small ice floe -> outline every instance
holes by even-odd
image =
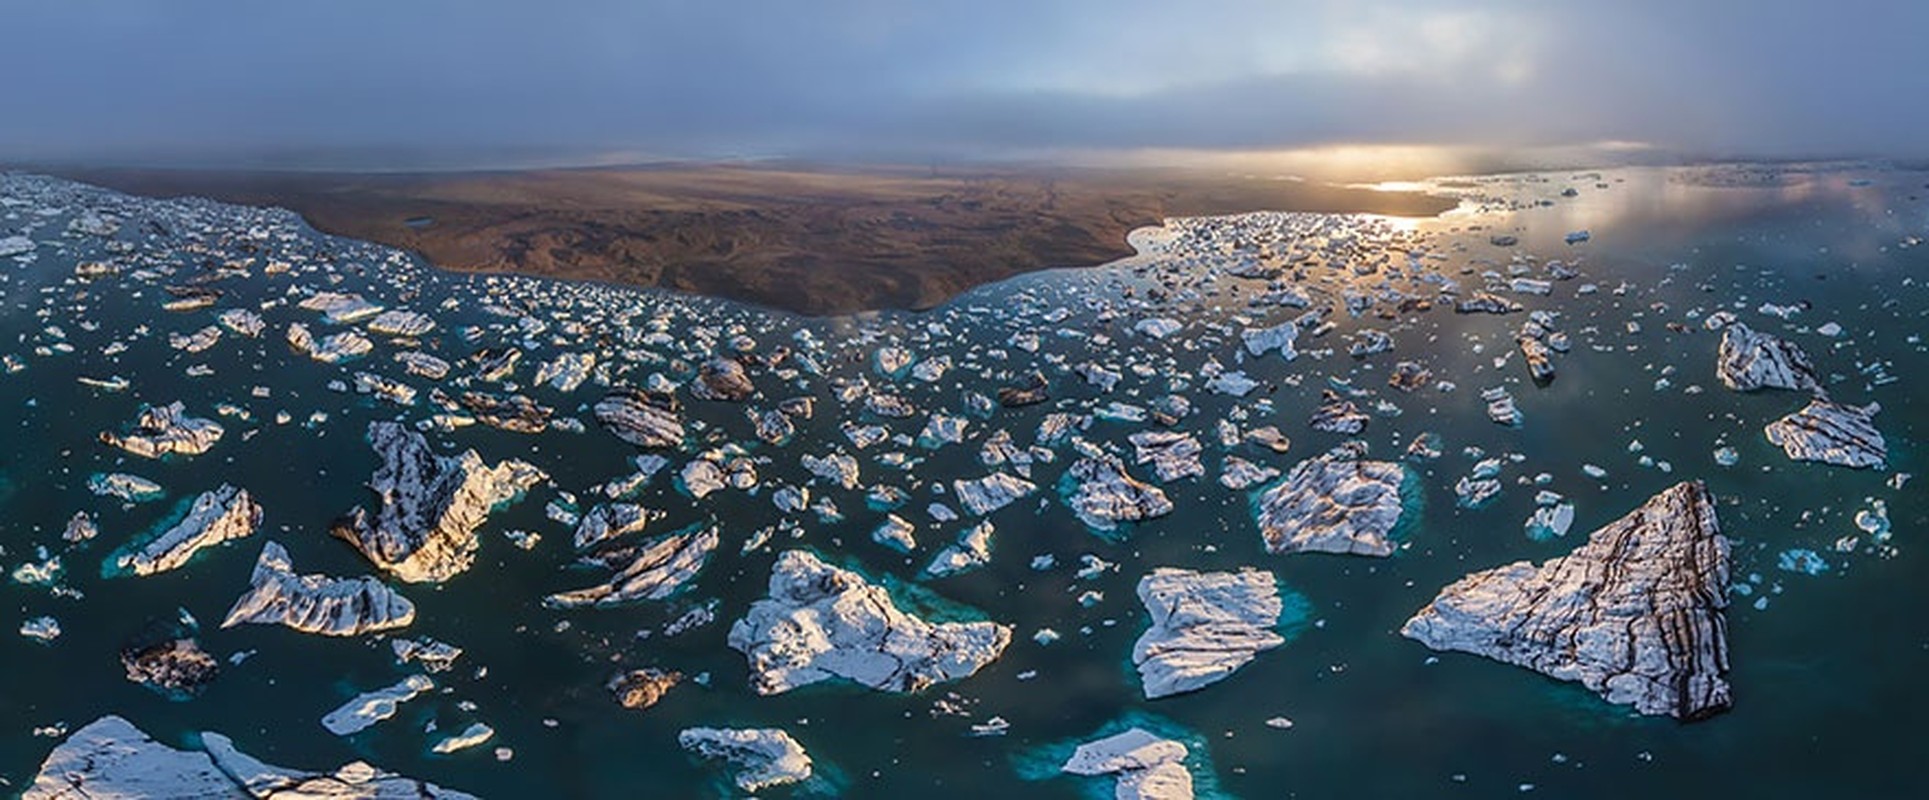
[[[300,323],[291,323],[285,337],[292,348],[314,360],[326,364],[335,364],[357,359],[373,351],[373,343],[355,331],[351,330],[335,333],[317,340],[306,326]]]
[[[423,314],[401,309],[393,309],[380,312],[367,322],[366,327],[369,332],[379,335],[397,338],[418,338],[434,330],[437,325],[433,319]]]
[[[871,537],[873,541],[904,553],[909,553],[917,547],[914,536],[915,526],[895,514],[888,514],[883,522],[873,530]]]
[[[1385,557],[1392,554],[1397,544],[1388,538],[1404,511],[1400,490],[1409,473],[1398,463],[1361,459],[1352,451],[1337,450],[1296,464],[1283,479],[1260,495],[1255,506],[1256,521],[1268,553],[1323,552]]]
[[[119,655],[128,680],[142,685],[171,700],[184,701],[197,695],[218,676],[220,668],[218,660],[201,648],[195,637],[192,620],[190,616],[176,625],[154,624],[123,647]]]
[[[932,413],[917,438],[917,444],[927,449],[936,449],[945,445],[961,443],[964,439],[969,420],[942,413]]]
[[[1360,434],[1366,427],[1370,418],[1353,403],[1336,392],[1329,389],[1323,391],[1323,400],[1308,420],[1308,426],[1315,430],[1351,436]]]
[[[201,549],[252,535],[259,526],[263,511],[246,490],[224,484],[218,488],[197,496],[177,523],[145,542],[123,548],[109,558],[103,574],[128,574],[144,576],[175,569],[185,564]]]
[[[238,335],[254,338],[260,336],[265,330],[265,323],[259,315],[246,309],[235,308],[224,311],[217,316],[217,320],[222,327]]]
[[[405,627],[414,620],[415,606],[387,584],[372,577],[335,578],[317,574],[301,575],[295,572],[288,553],[277,541],[265,541],[252,575],[250,589],[233,604],[221,625],[223,629],[246,623],[283,625],[297,631],[332,636],[351,636]]]
[[[1781,552],[1778,557],[1777,566],[1781,570],[1812,575],[1819,575],[1827,571],[1830,565],[1814,550],[1803,548],[1792,548]]]
[[[1141,728],[1132,728],[1121,733],[1080,745],[1060,768],[1066,774],[1085,776],[1117,775],[1116,796],[1120,798],[1185,798],[1193,796],[1193,777],[1184,764],[1190,752],[1184,743],[1160,737]]]
[[[773,695],[838,676],[880,691],[918,692],[935,684],[968,677],[1000,656],[1010,641],[1011,627],[988,621],[934,623],[902,611],[884,588],[855,572],[829,565],[807,551],[791,550],[781,554],[772,568],[767,597],[756,601],[730,631],[726,643],[749,660],[751,688],[759,695]]]
[[[1735,391],[1752,391],[1763,388],[1773,388],[1808,391],[1817,389],[1820,385],[1809,357],[1796,345],[1769,334],[1757,332],[1738,321],[1724,327],[1717,358],[1716,375],[1725,386]]]
[[[932,577],[946,577],[974,570],[990,563],[992,552],[993,525],[988,519],[970,527],[960,534],[956,541],[939,552],[924,569],[925,574]]]
[[[425,675],[412,675],[393,685],[357,696],[323,717],[322,726],[337,736],[350,736],[396,714],[400,705],[434,688],[434,682]]]
[[[1227,455],[1222,461],[1220,483],[1227,488],[1238,491],[1272,480],[1281,473],[1273,467],[1260,465],[1237,456]]]
[[[1354,335],[1352,344],[1348,348],[1348,354],[1355,358],[1360,358],[1390,351],[1394,349],[1394,342],[1391,336],[1382,331],[1371,329],[1361,329]]]
[[[615,565],[618,571],[605,583],[583,589],[552,594],[543,599],[544,607],[559,609],[586,607],[608,607],[641,600],[660,600],[668,598],[684,589],[702,569],[719,544],[721,531],[714,526],[700,528],[694,526],[637,546],[598,553],[594,563]]]
[[[213,420],[188,416],[183,403],[177,401],[164,406],[151,406],[143,409],[128,433],[103,432],[98,436],[102,442],[122,449],[132,454],[148,458],[159,458],[170,455],[191,456],[207,452],[225,433],[223,426]]]
[[[220,327],[208,325],[190,334],[169,333],[169,344],[171,348],[192,354],[197,354],[210,349],[219,342],[222,332]]]
[[[894,378],[902,376],[912,363],[913,357],[909,351],[899,347],[892,346],[880,347],[874,354],[873,364],[878,374],[888,378]]]
[[[1298,325],[1291,320],[1266,328],[1247,328],[1241,332],[1241,339],[1248,353],[1255,357],[1262,356],[1271,351],[1277,351],[1283,360],[1292,361],[1299,355],[1295,348],[1298,332]]]
[[[96,495],[116,497],[128,502],[146,502],[159,499],[166,495],[165,491],[159,484],[141,477],[125,473],[97,473],[88,479],[88,489]]]
[[[36,546],[35,551],[36,560],[19,565],[9,575],[13,582],[25,585],[51,586],[58,579],[63,567],[60,557],[49,553],[44,546]]]
[[[69,520],[64,529],[62,535],[63,542],[76,543],[93,539],[99,535],[99,528],[85,510],[75,513]]]
[[[1885,501],[1872,498],[1870,507],[1856,511],[1853,522],[1857,528],[1869,534],[1879,542],[1889,540],[1891,533],[1891,526]]]
[[[1575,510],[1572,504],[1557,499],[1552,503],[1541,503],[1525,523],[1525,531],[1529,539],[1536,541],[1544,541],[1557,537],[1565,536],[1574,521]],[[1542,495],[1555,494],[1550,492],[1543,492]]]
[[[1552,283],[1548,281],[1523,277],[1518,277],[1510,280],[1508,284],[1508,290],[1516,293],[1543,296],[1550,294],[1552,290]]]
[[[477,746],[491,740],[495,735],[495,730],[484,723],[477,722],[471,724],[458,733],[443,738],[434,744],[431,749],[433,753],[441,755],[450,754]]]
[[[398,664],[418,663],[429,673],[438,673],[453,669],[454,663],[463,653],[462,648],[425,637],[418,637],[413,639],[395,638],[390,640],[390,645]]]
[[[50,616],[41,616],[25,620],[19,629],[20,635],[27,638],[44,644],[53,642],[63,633],[57,620]]]
[[[1142,319],[1133,327],[1136,332],[1154,339],[1163,339],[1180,330],[1184,325],[1175,319],[1161,317]]]
[[[1193,691],[1227,678],[1261,652],[1286,643],[1275,630],[1284,607],[1276,580],[1270,572],[1250,568],[1234,572],[1203,572],[1159,567],[1141,579],[1136,591],[1152,622],[1135,644],[1131,655],[1140,675],[1145,698],[1152,699]]]
[[[1881,408],[1878,402],[1859,407],[1816,398],[1805,407],[1765,426],[1764,433],[1769,442],[1782,447],[1789,458],[1798,461],[1811,461],[1854,468],[1885,468],[1887,456],[1886,442],[1872,421]]]
[[[1480,398],[1486,402],[1487,416],[1495,423],[1511,427],[1520,425],[1522,416],[1512,396],[1505,387],[1494,387],[1483,391]]]
[[[1204,475],[1204,468],[1200,460],[1202,448],[1197,439],[1190,435],[1173,431],[1150,430],[1134,433],[1128,439],[1135,448],[1135,463],[1140,465],[1151,464],[1160,482],[1169,483],[1183,478]]]
[[[300,301],[297,305],[302,309],[320,312],[327,323],[340,325],[360,322],[380,314],[385,308],[368,301],[358,294],[323,291],[314,294]]]
[[[688,728],[678,733],[678,743],[683,749],[706,759],[719,759],[728,763],[733,773],[732,781],[741,792],[753,793],[806,780],[812,775],[812,761],[801,745],[783,729],[753,729]]]
[[[1519,312],[1524,308],[1520,303],[1488,292],[1475,292],[1459,300],[1454,307],[1456,313],[1468,314],[1473,313],[1504,314]]]
[[[655,705],[670,690],[684,679],[683,674],[676,671],[648,667],[616,674],[605,685],[620,705],[630,709],[644,709]]]
[[[1469,474],[1459,479],[1454,486],[1458,507],[1474,509],[1483,507],[1500,493],[1503,487],[1498,478],[1502,463],[1501,458],[1487,458],[1475,463]]]
[[[401,364],[408,374],[434,381],[438,381],[447,376],[452,367],[447,361],[432,355],[418,351],[402,351],[394,354],[393,360]]]
[[[581,517],[574,533],[573,544],[576,549],[580,550],[642,530],[653,520],[660,518],[662,514],[632,503],[599,503]]]
[[[1067,505],[1082,522],[1095,531],[1108,534],[1116,531],[1123,524],[1162,516],[1171,512],[1174,506],[1161,489],[1137,480],[1127,474],[1121,460],[1109,454],[1099,454],[1076,461],[1061,479],[1059,487]]]

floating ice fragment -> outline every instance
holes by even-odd
[[[1286,640],[1273,630],[1284,608],[1276,581],[1270,573],[1250,568],[1234,572],[1205,573],[1160,567],[1141,579],[1136,590],[1152,621],[1149,629],[1135,642],[1132,658],[1137,667],[1145,696],[1152,699],[1196,690],[1226,678],[1263,651],[1282,645]]]
[[[1828,563],[1815,551],[1804,548],[1791,548],[1780,553],[1777,562],[1778,568],[1785,571],[1802,573],[1813,576],[1822,574],[1829,569]]]
[[[870,583],[857,573],[831,566],[805,551],[793,550],[782,553],[771,571],[768,597],[754,603],[744,618],[734,624],[727,638],[729,646],[747,655],[752,687],[758,694],[772,695],[837,676],[884,692],[917,692],[934,684],[970,676],[1000,655],[1010,640],[1011,627],[987,621],[934,623],[902,612],[883,587]]]
[[[443,738],[431,747],[433,753],[440,754],[449,754],[479,745],[493,738],[495,734],[494,729],[485,724],[479,722],[471,724],[459,733]]]
[[[276,541],[267,541],[253,571],[250,590],[235,602],[221,625],[223,629],[244,623],[281,624],[298,631],[333,636],[351,636],[405,627],[414,620],[414,604],[387,585],[372,577],[348,579],[296,574],[286,550]]]
[[[50,616],[41,616],[25,620],[19,629],[20,635],[43,644],[51,643],[61,635],[62,631],[58,621]]]
[[[808,779],[812,772],[812,761],[801,746],[786,732],[780,729],[740,729],[688,728],[678,734],[679,747],[705,758],[726,760],[734,770],[733,781],[740,791],[754,793],[773,787],[796,783]]]
[[[359,695],[323,717],[322,726],[338,736],[352,735],[394,715],[400,704],[432,689],[435,683],[424,675],[411,675],[402,681],[388,687]]]
[[[201,549],[253,534],[260,522],[263,511],[246,490],[224,484],[218,488],[196,497],[178,522],[145,543],[124,548],[111,557],[102,571],[107,574],[149,575],[181,567]]]

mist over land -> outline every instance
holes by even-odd
[[[1055,2],[628,2],[596,0],[559,4],[333,2],[292,4],[187,0],[183,2],[11,3],[0,72],[33,77],[9,88],[8,123],[0,128],[0,161],[255,168],[460,169],[767,158],[903,164],[1030,161],[1167,162],[1347,146],[1428,148],[1496,166],[1529,151],[1577,148],[1610,159],[1648,152],[1674,158],[1925,157],[1929,64],[1917,38],[1929,21],[1929,5],[1871,0],[1563,3],[1499,2]]]

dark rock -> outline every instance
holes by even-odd
[[[607,687],[621,706],[631,709],[646,709],[656,704],[666,693],[684,678],[680,672],[649,668],[644,668],[619,674],[612,678]]]
[[[155,620],[129,641],[119,653],[128,680],[145,686],[172,700],[185,700],[194,697],[219,675],[219,662],[199,646],[192,626],[184,621]]]

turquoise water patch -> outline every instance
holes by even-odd
[[[1401,513],[1392,529],[1388,533],[1388,539],[1396,544],[1404,544],[1411,540],[1414,534],[1420,529],[1425,505],[1425,489],[1416,470],[1401,463],[1402,477],[1399,487]]]
[[[1193,779],[1195,797],[1201,800],[1233,800],[1232,796],[1219,787],[1216,773],[1211,765],[1207,739],[1171,720],[1139,710],[1130,710],[1117,719],[1104,725],[1089,735],[1056,741],[1014,753],[1012,760],[1013,770],[1025,781],[1041,781],[1061,779],[1077,783],[1082,796],[1095,800],[1106,800],[1115,797],[1116,775],[1078,776],[1064,773],[1061,768],[1079,746],[1137,728],[1184,745],[1188,751],[1183,763]]]
[[[800,743],[811,760],[811,775],[798,783],[767,787],[755,795],[750,795],[737,788],[733,778],[738,768],[721,758],[707,758],[685,751],[691,763],[708,776],[708,791],[696,796],[726,798],[749,797],[824,798],[845,797],[850,785],[849,776],[840,769],[819,759],[811,750],[810,744],[799,739]],[[645,791],[637,796],[655,796],[650,792]]]
[[[922,618],[933,623],[964,623],[989,621],[990,617],[980,609],[948,598],[921,584],[886,573],[873,573],[853,556],[833,556],[815,551],[808,551],[827,563],[856,573],[868,582],[883,588],[896,606],[905,613]]]
[[[125,577],[133,573],[121,567],[119,563],[123,558],[137,553],[183,520],[190,512],[198,495],[180,498],[170,511],[148,528],[108,554],[102,561],[100,575],[104,578]],[[194,557],[199,558],[200,554],[196,553]]]
[[[1288,644],[1296,640],[1311,624],[1314,612],[1314,606],[1308,597],[1276,578],[1282,609],[1278,622],[1273,629],[1285,639]]]

